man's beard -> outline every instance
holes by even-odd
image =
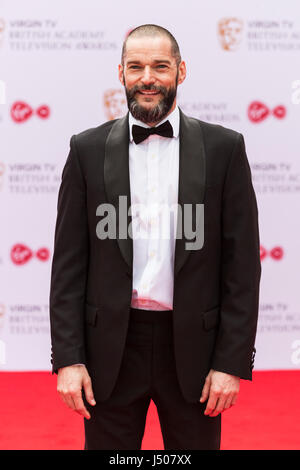
[[[146,124],[151,123],[155,123],[161,121],[169,112],[173,104],[176,97],[177,91],[177,76],[175,86],[168,89],[166,87],[149,85],[150,86],[137,86],[137,85],[130,89],[127,88],[126,85],[124,76],[123,76],[125,87],[128,108],[134,118]],[[135,96],[138,91],[159,91],[163,96],[157,105],[152,108],[146,108],[139,104]]]

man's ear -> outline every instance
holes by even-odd
[[[124,86],[123,72],[124,72],[123,66],[124,65],[120,64],[118,66],[118,74],[120,83]]]
[[[186,77],[186,65],[184,61],[182,61],[179,65],[178,84],[182,84]]]

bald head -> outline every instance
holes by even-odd
[[[135,38],[144,37],[151,37],[155,38],[161,36],[168,38],[170,42],[171,54],[175,58],[177,66],[181,63],[181,56],[178,44],[176,40],[172,34],[166,29],[160,26],[152,24],[146,24],[137,27],[130,32],[126,38],[123,44],[121,62],[124,66],[124,59],[126,55],[126,48],[128,40]]]

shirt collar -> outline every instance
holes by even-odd
[[[173,128],[173,135],[176,139],[179,135],[179,123],[180,119],[178,106],[176,105],[174,109],[170,114],[157,124],[157,126],[162,124],[166,121],[169,120],[169,121]],[[134,118],[130,112],[129,113],[129,134],[130,142],[134,141],[133,140],[132,133],[132,126],[133,124],[138,125],[142,127],[149,128],[150,126]]]

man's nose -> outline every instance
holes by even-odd
[[[155,77],[154,77],[150,67],[148,66],[147,65],[144,69],[143,74],[141,80],[144,85],[149,85],[154,84],[155,81]]]

